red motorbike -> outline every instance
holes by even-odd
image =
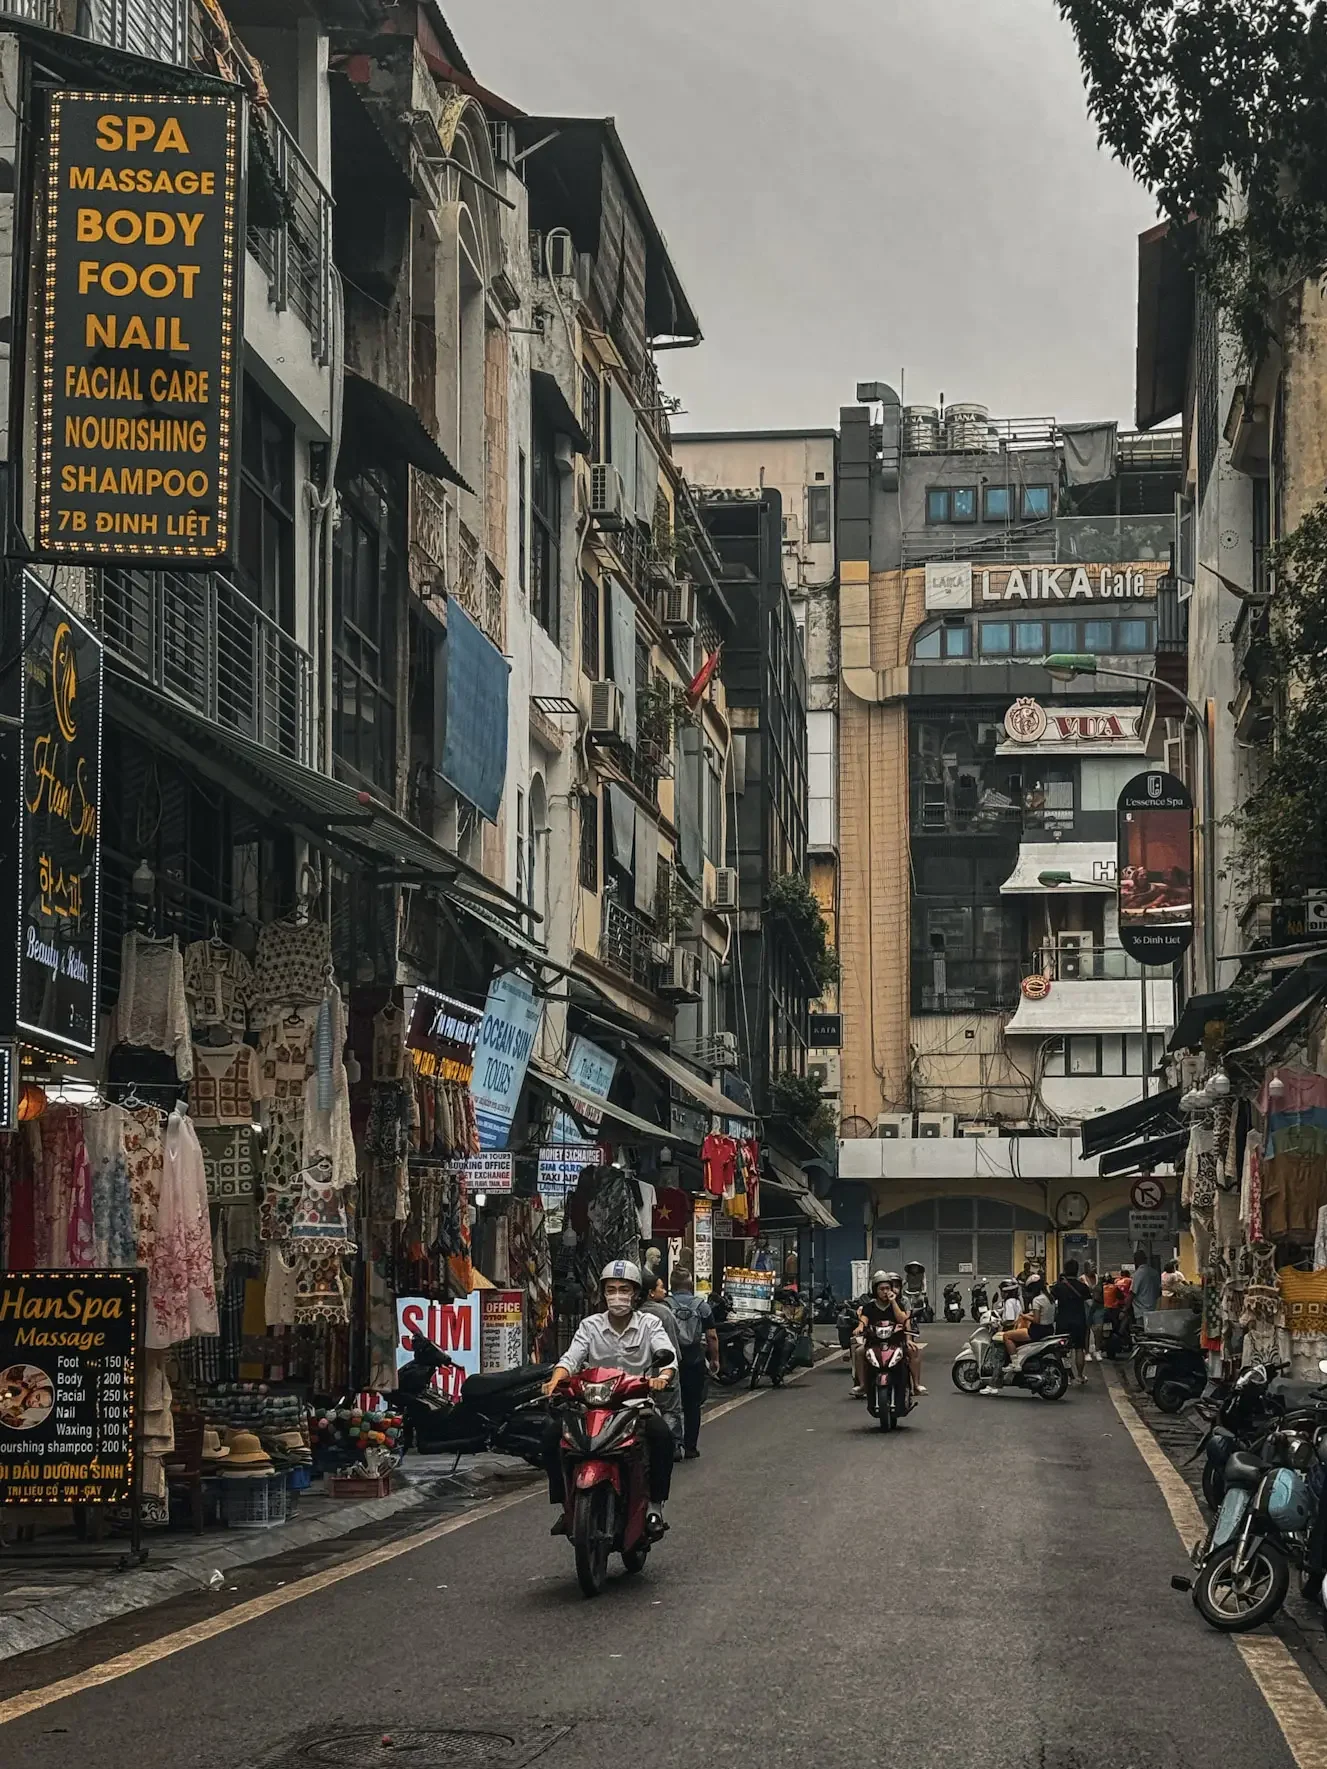
[[[651,1404],[649,1378],[610,1368],[590,1368],[571,1378],[563,1390],[561,1452],[565,1482],[565,1530],[574,1547],[578,1580],[585,1597],[597,1596],[603,1587],[610,1553],[619,1552],[628,1573],[642,1571],[652,1543],[647,1522],[648,1484],[646,1446],[639,1424],[642,1407]]]
[[[907,1357],[907,1328],[879,1322],[867,1328],[865,1347],[865,1367],[868,1409],[883,1431],[891,1431],[912,1409],[914,1402],[910,1369]]]

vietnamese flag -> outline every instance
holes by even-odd
[[[719,644],[708,656],[686,690],[686,702],[692,710],[696,708],[717,671],[723,644]]]

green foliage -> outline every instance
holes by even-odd
[[[1237,833],[1236,865],[1251,879],[1269,882],[1277,894],[1293,894],[1322,885],[1327,865],[1327,504],[1325,500],[1309,512],[1297,529],[1275,548],[1276,591],[1263,680],[1278,711],[1275,741],[1266,754],[1260,783],[1230,819]]]
[[[840,974],[838,954],[829,944],[828,931],[820,906],[808,881],[799,872],[774,875],[766,889],[766,908],[771,915],[780,915],[787,920],[815,973],[820,994],[836,982]]]
[[[1253,362],[1259,358],[1271,335],[1270,303],[1327,259],[1327,0],[1055,0],[1075,34],[1087,84],[1088,103],[1102,142],[1148,189],[1199,267],[1209,290],[1227,314]]]
[[[772,1113],[795,1122],[813,1142],[822,1143],[835,1136],[836,1122],[833,1106],[823,1097],[819,1083],[812,1078],[785,1072],[774,1076],[770,1088],[770,1101]]]

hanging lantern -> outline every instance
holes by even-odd
[[[1267,1090],[1270,1098],[1277,1099],[1283,1097],[1286,1090],[1285,1083],[1278,1074],[1274,1074],[1268,1084]]]
[[[17,1114],[19,1122],[31,1122],[41,1117],[47,1107],[47,1096],[44,1088],[34,1081],[26,1081],[22,1086],[19,1097]]]

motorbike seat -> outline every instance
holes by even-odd
[[[1268,1393],[1284,1406],[1286,1411],[1298,1410],[1312,1406],[1321,1399],[1322,1384],[1305,1380],[1278,1378],[1269,1387]]]
[[[525,1364],[511,1370],[468,1376],[462,1388],[463,1399],[482,1400],[515,1389],[535,1386],[548,1380],[552,1373],[553,1364]]]
[[[1270,1465],[1261,1458],[1247,1450],[1234,1450],[1225,1462],[1225,1480],[1227,1486],[1252,1488],[1257,1486]]]

